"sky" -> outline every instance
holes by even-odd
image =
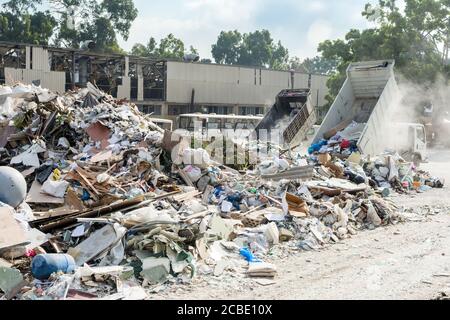
[[[135,4],[139,11],[139,15],[133,23],[128,41],[120,39],[119,43],[126,51],[130,50],[135,43],[147,43],[149,38],[153,37],[158,40],[170,33],[183,40],[187,49],[191,45],[198,49],[201,58],[211,58],[211,45],[215,43],[220,32],[236,29],[242,33],[265,29],[270,31],[275,41],[281,40],[282,44],[288,48],[290,56],[297,56],[302,59],[317,56],[317,45],[323,40],[341,38],[352,28],[362,29],[371,26],[361,14],[367,2],[377,3],[377,0],[164,0],[134,0]]]

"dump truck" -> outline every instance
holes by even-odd
[[[335,100],[323,121],[312,142],[316,143],[323,139],[329,139],[334,135],[353,123],[359,125],[360,131],[357,140],[357,147],[361,153],[372,156],[380,154],[387,150],[395,150],[407,160],[418,162],[426,159],[426,140],[425,127],[418,123],[397,123],[394,116],[396,106],[400,104],[401,96],[394,74],[395,61],[390,59],[385,61],[372,61],[351,63],[347,70],[347,77]]]
[[[299,146],[307,137],[308,132],[316,122],[317,119],[315,110],[311,100],[311,94],[310,89],[287,89],[282,91],[277,95],[275,103],[255,129],[257,137],[261,139],[263,135],[271,136],[274,132],[282,134],[281,142],[293,147]]]

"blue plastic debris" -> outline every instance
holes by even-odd
[[[90,199],[91,197],[88,191],[84,189],[83,190],[83,194],[81,199],[82,201],[86,201]]]
[[[240,208],[240,205],[243,198],[243,197],[240,193],[236,193],[231,195],[230,194],[227,198],[227,201],[233,204],[233,207],[237,210],[241,209]]]
[[[252,252],[247,248],[243,248],[240,250],[240,254],[247,260],[245,261],[252,262],[261,262],[260,260],[255,257],[254,256]]]
[[[214,191],[214,195],[217,199],[218,198],[225,192],[225,187],[221,186],[217,186]]]
[[[328,141],[323,139],[318,142],[318,143],[310,145],[312,146],[308,148],[308,153],[310,154],[314,154],[312,153],[317,152],[323,147],[321,146],[327,145]]]

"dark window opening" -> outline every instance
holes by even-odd
[[[190,107],[189,105],[169,105],[168,108],[168,115],[176,115],[185,114],[193,112]]]
[[[264,113],[264,107],[239,107],[239,115],[263,115]]]
[[[139,111],[145,114],[161,115],[161,109],[162,109],[160,105],[139,105],[138,107]]]
[[[232,114],[233,112],[233,107],[227,106],[204,106],[201,111],[203,113],[207,113],[212,114],[210,113],[221,115],[225,115]]]
[[[130,99],[135,100],[139,99],[138,98],[138,79],[136,78],[131,78],[130,89]]]

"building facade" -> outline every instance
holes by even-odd
[[[137,104],[141,111],[155,116],[174,120],[179,114],[196,112],[207,113],[245,115],[254,115],[263,114],[274,103],[276,95],[283,89],[302,89],[307,88],[311,89],[312,102],[315,107],[319,108],[326,104],[325,96],[328,92],[326,84],[328,76],[289,71],[280,71],[251,67],[158,60],[114,54],[103,54],[87,51],[0,42],[0,83],[11,85],[17,82],[34,83],[58,92],[85,86],[88,81],[94,83],[101,89],[117,98],[129,100]]]

